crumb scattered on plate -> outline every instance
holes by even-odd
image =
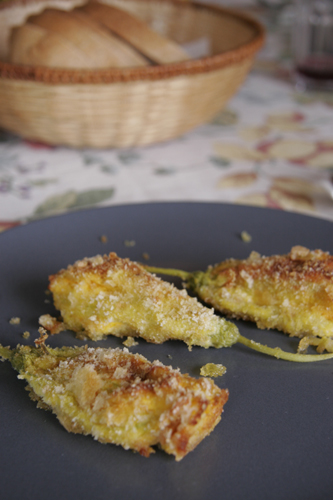
[[[221,364],[209,363],[205,364],[207,365],[202,366],[200,370],[200,374],[201,376],[210,377],[218,377],[224,375],[226,372],[226,367]]]
[[[246,231],[242,231],[240,236],[241,236],[242,241],[246,242],[247,243],[252,241],[252,236]]]
[[[105,244],[106,242],[107,244],[108,239],[106,235],[102,235],[100,238],[100,241]]]
[[[138,343],[133,337],[129,336],[123,343],[126,347],[131,347],[137,345],[138,345]]]
[[[146,252],[145,251],[142,255],[143,259],[145,260],[149,260],[150,259],[150,255]]]
[[[12,317],[9,321],[10,324],[12,325],[16,325],[20,324],[21,319],[18,317]]]
[[[136,245],[136,244],[135,240],[125,240],[124,243],[125,246],[128,247],[132,247]]]
[[[26,332],[23,332],[22,336],[24,339],[28,339],[30,336],[30,332],[28,331],[24,331]]]

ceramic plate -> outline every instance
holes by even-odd
[[[89,437],[67,433],[52,413],[37,409],[25,390],[25,385],[7,362],[0,364],[0,490],[2,499],[66,500],[80,499],[145,500],[222,498],[226,500],[327,500],[332,498],[333,430],[333,361],[305,364],[286,362],[253,352],[241,345],[221,350],[194,348],[190,353],[185,344],[175,341],[156,346],[141,340],[131,351],[142,354],[151,360],[157,359],[193,376],[199,376],[200,367],[208,362],[223,363],[227,368],[227,374],[214,380],[220,387],[229,389],[230,395],[221,421],[211,435],[179,463],[159,449],[149,459],[113,445],[103,445]],[[142,261],[147,253],[151,265],[193,270],[204,269],[209,265],[229,257],[246,258],[253,249],[265,255],[288,252],[294,244],[333,252],[333,227],[330,221],[280,211],[222,204],[196,203],[159,203],[111,207],[78,212],[39,221],[0,234],[0,343],[14,347],[17,343],[28,344],[37,338],[38,315],[55,312],[45,293],[49,275],[83,257],[115,251],[120,256]],[[259,331],[250,323],[236,322],[242,334],[271,346],[296,351],[297,341],[275,331]],[[49,339],[50,345],[82,345],[70,331]],[[110,338],[93,345],[108,347],[122,346],[122,339]],[[245,243],[239,235],[244,229],[252,236],[251,242]],[[21,317],[20,325],[10,325],[11,317]],[[29,340],[21,338],[24,331],[32,333]]]

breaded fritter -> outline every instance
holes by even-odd
[[[289,254],[264,257],[253,251],[246,260],[230,259],[210,267],[204,272],[187,273],[180,271],[179,273],[202,300],[229,317],[253,321],[262,329],[278,329],[290,335],[302,338],[306,336],[306,340],[302,341],[301,348],[311,344],[318,346],[319,353],[325,349],[333,353],[333,256],[320,250],[311,251],[303,246],[294,246]]]
[[[317,250],[311,251],[303,247],[293,247],[289,254],[264,257],[253,251],[247,260],[230,259],[210,268],[203,274],[195,278],[195,290],[204,301],[231,317],[254,321],[259,328],[275,328],[294,336],[313,335],[323,337],[331,337],[333,333],[333,257],[327,253]]]
[[[306,362],[318,361],[330,358],[333,354],[325,354],[313,356],[285,352],[278,348],[271,348],[252,341],[241,336],[236,326],[223,318],[214,314],[214,310],[203,306],[194,298],[189,296],[185,290],[179,290],[169,283],[162,280],[149,272],[142,266],[127,259],[121,259],[114,252],[106,256],[99,256],[84,259],[50,277],[49,288],[52,292],[56,308],[60,310],[63,319],[62,323],[48,315],[40,316],[40,324],[52,334],[57,333],[66,328],[73,330],[80,337],[87,337],[93,340],[98,340],[109,333],[119,337],[128,336],[126,344],[130,346],[131,337],[141,337],[149,342],[160,343],[171,339],[184,341],[190,346],[195,345],[205,347],[229,347],[239,342],[256,351],[289,361]],[[189,277],[195,279],[201,273],[195,273]]]
[[[37,400],[39,407],[52,410],[67,431],[76,433],[89,434],[102,443],[113,443],[136,451],[145,456],[149,456],[154,450],[151,446],[158,445],[166,452],[175,456],[177,462],[195,448],[214,428],[220,420],[223,407],[228,398],[228,391],[218,388],[211,379],[204,378],[196,379],[164,365],[158,361],[150,362],[141,355],[129,353],[127,349],[112,349],[67,347],[52,349],[41,343],[41,347],[19,346],[14,349],[0,347],[0,357],[9,360],[19,373],[18,378],[28,381],[28,389],[33,400]]]
[[[236,342],[239,334],[237,327],[223,318],[214,315],[213,310],[200,304],[197,299],[189,296],[185,290],[179,290],[174,286],[147,272],[142,266],[127,259],[121,259],[114,252],[107,255],[83,259],[51,276],[49,288],[53,296],[55,307],[60,311],[64,324],[79,335],[98,340],[107,335],[141,337],[150,342],[161,343],[170,339],[182,340],[190,346],[195,345],[207,348],[211,346],[218,347],[229,346]],[[52,333],[54,324],[48,315],[40,317],[40,323]]]

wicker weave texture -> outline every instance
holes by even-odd
[[[140,69],[136,68],[125,70],[108,69],[96,71],[48,70],[41,68],[17,67],[4,62],[0,64],[0,126],[26,138],[52,144],[60,144],[77,147],[105,148],[110,147],[127,147],[150,144],[175,138],[213,117],[233,95],[248,73],[255,53],[262,43],[262,32],[256,25],[233,13],[202,6],[174,4],[165,0],[158,2],[139,0],[108,0],[109,2],[124,6],[149,23],[156,29],[182,43],[205,35],[210,37],[213,55],[204,59],[170,65]],[[28,0],[24,3],[14,2],[12,12],[9,7],[0,10],[0,23],[11,14],[11,26],[45,4],[58,5],[59,1]],[[61,0],[60,5],[72,6],[75,2],[70,0]],[[7,35],[3,34],[2,55],[7,51],[5,39]]]

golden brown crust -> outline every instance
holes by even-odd
[[[287,281],[289,286],[293,284],[298,286],[303,281],[307,283],[310,281],[320,283],[333,280],[333,257],[329,253],[318,250],[311,251],[302,246],[294,246],[289,254],[285,255],[277,255],[270,257],[262,257],[254,251],[247,260],[239,261],[231,259],[215,266],[212,272],[212,277],[223,274],[228,277],[228,284],[232,285],[232,283],[243,277],[244,273],[254,280],[267,278],[279,282]]]
[[[51,349],[44,345],[44,349],[19,346],[7,356],[23,378],[28,382],[32,399],[37,401],[40,408],[51,409],[68,432],[90,434],[102,443],[113,443],[136,451],[147,457],[154,451],[153,446],[160,445],[163,450],[180,460],[211,432],[220,420],[223,407],[228,398],[228,391],[218,388],[211,379],[203,378],[195,379],[157,361],[151,363],[141,355],[129,353],[127,349],[71,348]]]
[[[117,256],[116,252],[112,252],[107,255],[97,255],[97,256],[76,261],[73,265],[69,265],[66,269],[63,269],[54,275],[50,275],[49,279],[50,281],[50,287],[52,287],[53,280],[57,279],[59,275],[69,272],[71,272],[78,277],[80,277],[88,272],[98,273],[102,279],[106,278],[109,271],[117,271],[122,269],[124,265],[131,272],[136,275],[143,274],[144,270],[142,266],[128,259],[123,259]],[[153,281],[153,276],[147,272],[147,278],[149,281]]]
[[[276,255],[269,257],[263,257],[253,251],[248,259],[240,260],[230,259],[208,269],[197,286],[197,292],[202,299],[230,317],[256,321],[258,328],[276,328],[293,336],[299,336],[310,335],[322,337],[333,337],[333,257],[329,253],[318,250],[311,251],[303,246],[294,246],[288,255]]]
[[[127,259],[122,259],[114,253],[107,255],[83,259],[51,276],[49,288],[53,295],[54,303],[61,314],[65,324],[80,336],[84,335],[96,341],[106,335],[141,337],[150,342],[161,343],[170,339],[182,340],[189,345],[199,345],[207,348],[211,346],[220,347],[234,343],[237,339],[239,334],[235,325],[215,315],[211,309],[205,307],[195,298],[189,296],[185,290],[180,290],[145,270],[142,266]]]

